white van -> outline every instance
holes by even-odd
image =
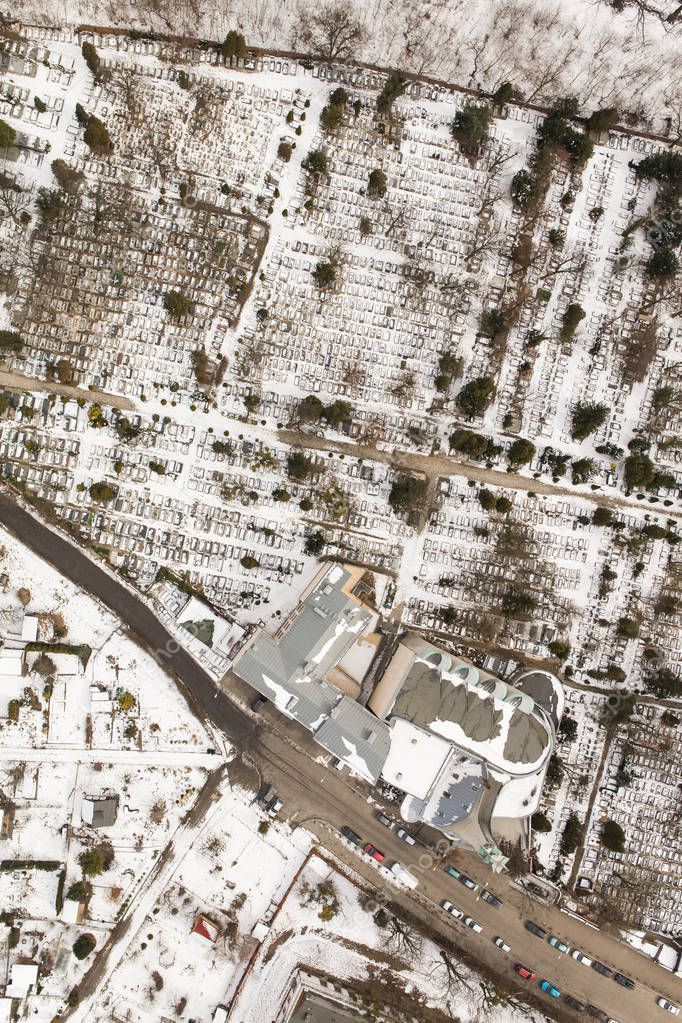
[[[411,889],[417,888],[418,880],[411,874],[398,862],[394,862],[390,868],[391,871],[397,880]]]

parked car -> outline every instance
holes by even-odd
[[[465,874],[459,874],[458,880],[465,886],[472,891],[475,891],[479,888],[476,882]]]
[[[527,881],[524,886],[526,890],[532,894],[544,899],[548,898],[547,897],[547,893],[545,889],[531,881]]]
[[[396,861],[391,865],[390,870],[401,883],[412,889],[416,888],[418,884],[418,881],[403,865]]]
[[[359,846],[362,842],[362,838],[347,825],[343,825],[341,829],[341,834],[350,841],[353,845]]]
[[[456,879],[460,878],[461,873],[458,869],[453,866],[446,866],[444,869],[445,872]]]
[[[533,981],[535,978],[535,973],[527,967],[520,963],[516,963],[513,968],[521,977],[529,981]]]
[[[268,813],[271,817],[275,817],[279,813],[283,806],[283,802],[282,799],[276,796],[266,807]]]
[[[464,921],[465,925],[471,929],[476,933],[481,933],[483,929],[481,925],[474,918],[470,916],[465,916]]]
[[[507,953],[511,951],[510,945],[500,936],[495,936],[493,940],[494,943],[498,948]]]
[[[575,947],[570,954],[575,960],[583,965],[590,967],[594,961],[581,950]]]
[[[563,953],[568,953],[569,949],[569,945],[554,935],[549,937],[548,941],[551,946],[555,948],[559,951]]]
[[[608,1019],[608,1014],[598,1007],[590,1003],[588,1003],[586,1007],[588,1014],[600,1020],[604,1023],[607,1023]]]
[[[665,997],[659,996],[656,1000],[658,1006],[671,1014],[678,1015],[680,1011],[679,1007],[669,1001]]]
[[[631,990],[635,989],[635,982],[630,978],[620,973],[616,972],[613,978],[615,982],[621,986]]]
[[[524,925],[527,930],[539,938],[544,940],[547,936],[547,932],[533,921],[527,920]]]
[[[584,1012],[586,1007],[584,1003],[582,1003],[571,995],[566,993],[564,996],[564,1000],[569,1007],[580,1013]]]
[[[382,862],[385,858],[385,854],[376,847],[371,843],[367,843],[363,848],[363,851],[369,856],[374,859],[378,862]]]
[[[560,998],[560,990],[555,987],[552,983],[545,979],[546,980],[541,981],[540,984],[541,990],[553,998]]]
[[[416,845],[416,841],[415,837],[403,828],[399,828],[396,832],[398,838],[405,842],[407,844],[412,846]]]
[[[495,908],[501,908],[503,905],[503,901],[498,897],[494,894],[486,889],[483,889],[481,893],[481,899],[490,905]]]
[[[458,919],[462,919],[464,915],[462,911],[452,903],[447,900],[442,900],[440,904],[441,908],[451,915]]]
[[[602,963],[596,960],[591,963],[593,969],[600,974],[607,977],[613,977],[613,971]]]
[[[257,712],[264,706],[268,703],[268,699],[262,696],[263,695],[258,695],[251,703],[251,711]]]
[[[376,819],[384,826],[389,829],[392,829],[394,825],[394,821],[390,818],[380,811],[376,811]]]

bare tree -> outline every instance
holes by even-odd
[[[300,10],[300,38],[312,54],[330,62],[335,61],[347,61],[353,57],[358,46],[363,41],[364,31],[352,8],[340,0],[331,0],[318,8],[313,7]]]
[[[423,942],[422,936],[397,917],[391,915],[383,932],[383,942],[386,949],[393,953],[406,956],[412,959],[418,958],[421,953]]]

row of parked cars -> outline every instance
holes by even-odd
[[[569,945],[562,939],[554,935],[549,935],[545,929],[533,921],[527,920],[525,924],[526,929],[535,936],[546,942],[561,953],[568,954],[577,962],[586,967],[592,968],[601,975],[613,979],[620,987],[630,990],[635,990],[635,980],[590,957],[579,948],[570,949]],[[605,1011],[589,1003],[584,1004],[570,994],[564,994],[564,1001],[576,1012],[585,1012],[605,1023],[618,1023],[610,1018]],[[660,995],[656,1000],[659,1007],[675,1015],[679,1015],[679,1008]],[[516,964],[514,968],[518,974],[531,982],[536,975],[522,964]],[[544,980],[539,986],[551,996],[557,998],[562,994],[554,985],[544,986]]]
[[[472,917],[467,915],[457,906],[449,900],[442,900],[440,904],[442,909],[476,933],[481,933],[483,929],[480,923]],[[478,891],[480,886],[471,878],[454,866],[446,866],[444,869],[447,874],[455,879],[470,891],[474,892]],[[480,894],[480,898],[495,909],[503,907],[503,901],[491,891],[483,888]],[[498,935],[493,938],[494,944],[504,952],[510,952],[511,948],[504,938]]]
[[[347,824],[341,827],[341,834],[352,844],[357,847],[361,847],[364,854],[380,863],[384,863],[386,858],[384,852],[371,842],[363,843],[363,839]],[[417,888],[418,880],[398,861],[393,861],[388,868],[394,876],[403,884],[412,889]],[[416,841],[408,832],[401,828],[396,833],[406,844],[414,845]]]

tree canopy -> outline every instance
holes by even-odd
[[[592,402],[577,402],[572,411],[571,432],[573,439],[581,441],[601,427],[606,420],[609,410],[605,404]]]
[[[485,104],[478,104],[472,101],[468,100],[461,110],[457,112],[451,126],[451,133],[454,139],[464,148],[477,147],[486,141],[492,116],[491,108]]]
[[[464,414],[472,418],[482,415],[490,403],[495,393],[495,387],[493,378],[483,376],[474,379],[465,385],[457,395],[457,403]]]

